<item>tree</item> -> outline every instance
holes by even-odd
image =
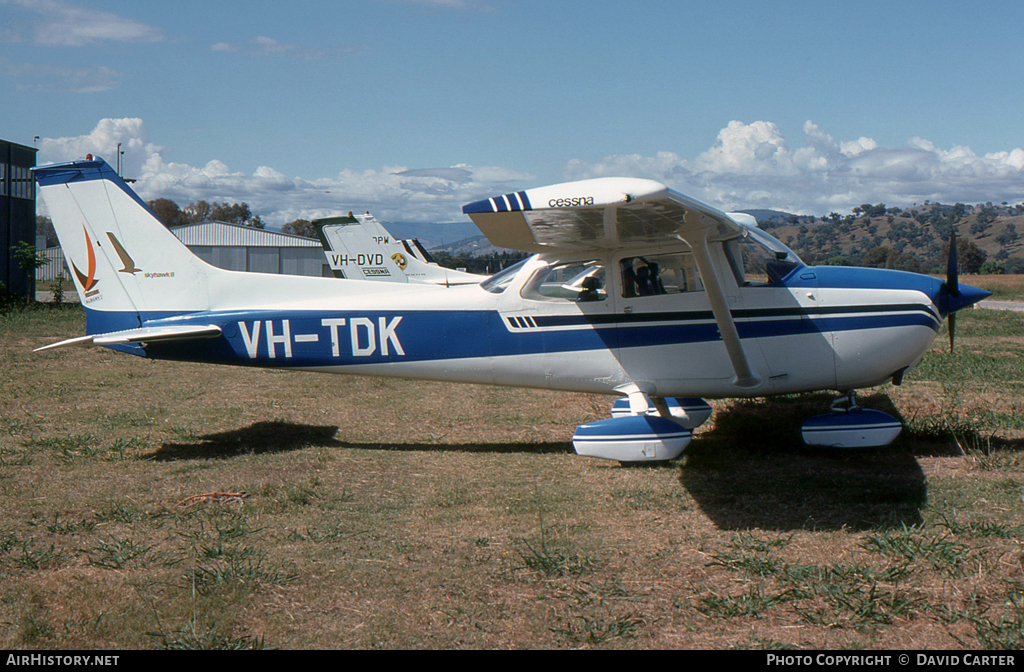
[[[1005,273],[1005,269],[1002,265],[995,261],[987,260],[981,266],[978,273],[989,275],[1000,275]]]
[[[302,219],[297,219],[285,224],[282,228],[282,232],[310,238],[318,238],[316,228],[310,220]]]
[[[246,202],[230,204],[226,203],[214,203],[210,215],[210,219],[244,226],[248,226],[261,229],[266,228],[260,217],[252,213]]]
[[[187,223],[185,217],[177,203],[171,200],[164,198],[160,198],[149,201],[147,204],[159,221],[169,228],[183,225]]]
[[[36,217],[36,236],[45,236],[48,244],[58,245],[59,241],[56,235],[51,218],[40,215]]]
[[[920,271],[920,263],[917,258],[909,254],[902,253],[887,246],[878,246],[868,251],[864,256],[862,262],[864,266],[871,267],[892,269],[916,272]]]
[[[204,200],[199,200],[188,205],[183,211],[189,224],[209,221],[213,206]]]
[[[974,243],[964,238],[957,238],[957,258],[958,268],[960,272],[972,274],[978,273],[985,262],[988,254]],[[947,240],[943,246],[941,259],[944,261],[948,259],[949,249],[949,241]]]
[[[954,222],[955,223],[960,221],[964,217],[966,210],[965,204],[957,202],[954,205],[950,215]]]
[[[995,236],[995,241],[1004,247],[1008,247],[1016,243],[1020,235],[1016,230],[1015,224],[1009,222],[1003,232]]]
[[[48,263],[45,253],[37,252],[35,246],[24,241],[20,241],[10,247],[12,256],[19,264],[26,275],[27,287],[34,288],[35,271]],[[28,301],[28,295],[25,300]]]

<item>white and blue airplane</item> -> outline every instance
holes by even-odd
[[[572,441],[578,454],[629,462],[668,460],[678,457],[710,410],[704,399],[766,396],[835,389],[849,401],[803,423],[804,441],[813,445],[874,446],[889,444],[900,431],[900,422],[888,414],[856,407],[853,391],[891,381],[897,384],[922,359],[945,319],[989,294],[958,282],[953,244],[947,280],[882,269],[807,266],[788,248],[759,229],[749,215],[727,214],[647,179],[603,178],[530,189],[471,203],[463,209],[495,246],[527,251],[535,255],[478,283],[458,286],[381,282],[234,272],[207,265],[179,242],[103,159],[88,159],[34,169],[87,316],[86,334],[39,349],[86,343],[156,359],[552,389],[621,396],[610,418],[577,426]]]

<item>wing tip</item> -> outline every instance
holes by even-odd
[[[473,202],[463,206],[463,214],[471,214],[505,212],[515,212],[528,211],[533,209],[526,191],[519,191]]]

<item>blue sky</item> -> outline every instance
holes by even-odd
[[[93,151],[114,163],[116,142],[125,150],[125,171],[146,199],[246,201],[270,223],[364,208],[389,221],[462,221],[461,205],[481,197],[555,182],[614,174],[658,179],[681,192],[724,208],[770,207],[820,215],[868,202],[903,206],[925,201],[1024,201],[1024,49],[1019,38],[1024,2],[799,2],[658,2],[467,0],[238,1],[0,0],[0,138],[31,145],[38,135],[39,163],[69,160]]]

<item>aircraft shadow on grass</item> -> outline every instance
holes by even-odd
[[[884,449],[836,449],[805,446],[799,438],[799,418],[830,400],[829,394],[813,394],[762,401],[739,401],[716,413],[714,428],[704,432],[689,445],[681,467],[676,463],[643,465],[649,470],[679,469],[679,483],[720,530],[760,529],[782,531],[805,530],[874,529],[917,525],[922,522],[922,510],[928,500],[927,480],[916,457],[924,455],[959,455],[959,448],[949,439],[907,428],[894,444]],[[489,453],[571,454],[571,442],[519,443],[403,443],[349,442],[337,437],[339,426],[273,422],[258,422],[239,429],[200,436],[193,442],[164,444],[149,457],[158,461],[232,458],[240,455],[286,453],[314,446],[366,450]],[[880,409],[899,418],[899,413],[885,394],[876,394],[860,400],[864,407]],[[999,447],[1024,451],[1024,442],[1001,442]]]
[[[148,458],[158,461],[201,459],[226,459],[242,455],[284,453],[315,446],[372,450],[399,451],[436,451],[478,453],[529,453],[534,454],[573,453],[572,443],[568,442],[526,443],[470,443],[466,444],[351,442],[336,438],[340,427],[332,425],[306,425],[280,421],[255,423],[239,429],[199,436],[191,443],[165,443]]]
[[[715,415],[715,427],[689,445],[685,465],[680,474],[680,483],[696,501],[699,507],[720,529],[735,530],[758,529],[783,531],[804,530],[870,529],[916,525],[922,522],[922,510],[927,500],[927,480],[914,454],[914,440],[903,437],[884,449],[838,449],[803,445],[798,424],[791,421],[811,408],[820,408],[830,397],[821,393],[764,401],[740,401]],[[899,413],[886,395],[877,394],[861,398],[861,406],[881,410],[899,418]]]

